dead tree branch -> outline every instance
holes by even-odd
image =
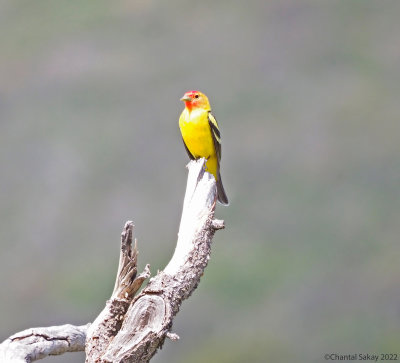
[[[84,349],[85,338],[86,363],[127,362],[148,362],[167,337],[172,340],[178,340],[179,336],[171,331],[173,320],[183,301],[189,297],[198,285],[210,258],[212,238],[216,230],[224,228],[224,222],[214,218],[217,193],[214,177],[205,171],[205,158],[188,163],[189,173],[181,220],[176,248],[172,258],[164,270],[151,279],[146,287],[135,297],[142,284],[150,275],[149,264],[137,277],[137,251],[136,240],[132,248],[133,223],[128,221],[125,225],[121,238],[121,250],[117,276],[113,292],[105,307],[93,323],[79,327],[68,325],[55,327],[30,329],[13,335],[0,345],[0,361],[15,362],[31,362],[49,355],[61,354],[67,351],[79,351]]]
[[[72,352],[83,351],[85,346],[86,332],[90,324],[79,326],[75,326],[67,324],[65,325],[41,328],[34,328],[28,329],[13,335],[4,341],[0,346],[0,362],[18,362],[29,363],[46,357],[50,355],[58,355],[67,352]]]
[[[114,289],[111,298],[107,301],[106,306],[89,328],[87,333],[86,348],[87,361],[97,362],[100,361],[105,349],[110,343],[121,328],[123,320],[135,294],[142,284],[144,280],[150,277],[149,265],[146,265],[144,272],[137,276],[137,247],[136,240],[133,249],[132,247],[133,223],[129,221],[125,225],[124,229],[121,235],[121,247],[118,271]]]
[[[167,337],[175,340],[179,338],[176,334],[170,332],[174,317],[178,312],[183,300],[189,297],[198,284],[210,257],[211,243],[215,230],[224,228],[223,221],[213,220],[217,193],[216,195],[215,179],[210,174],[205,172],[205,159],[189,162],[189,173],[176,249],[172,258],[164,270],[158,273],[132,302],[129,307],[120,329],[108,346],[103,350],[104,354],[93,359],[87,350],[87,362],[148,362]],[[92,338],[88,332],[88,342]]]

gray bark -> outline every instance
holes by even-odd
[[[51,355],[58,355],[67,352],[83,351],[85,346],[86,332],[89,324],[81,326],[75,326],[67,324],[65,325],[41,328],[33,328],[22,331],[13,335],[0,344],[0,362],[28,363],[45,357]]]
[[[176,249],[166,268],[151,279],[145,288],[135,297],[144,280],[150,276],[149,264],[137,277],[137,255],[136,240],[132,248],[133,223],[129,221],[125,224],[121,239],[121,250],[118,271],[113,293],[103,310],[92,324],[79,327],[68,325],[46,328],[34,328],[16,334],[0,344],[0,361],[11,362],[31,362],[49,355],[61,354],[67,351],[86,350],[86,363],[127,362],[148,362],[163,344],[166,337],[174,341],[180,337],[171,331],[173,320],[183,301],[189,297],[198,285],[210,258],[212,238],[216,230],[224,228],[224,222],[214,219],[215,206],[217,198],[216,182],[213,176],[205,172],[205,158],[188,163],[189,173]]]
[[[189,162],[189,173],[176,249],[172,258],[164,270],[158,273],[129,305],[120,329],[111,339],[98,337],[92,333],[95,323],[89,329],[87,342],[96,338],[96,342],[103,341],[110,344],[97,344],[97,354],[93,355],[86,349],[88,363],[97,362],[148,362],[151,358],[162,345],[166,337],[175,340],[179,339],[178,335],[171,332],[173,320],[183,301],[188,298],[197,286],[210,258],[211,243],[215,230],[224,228],[223,221],[213,220],[217,195],[214,177],[204,171],[205,159]],[[102,319],[98,318],[99,322],[108,320],[108,313]],[[97,329],[100,334],[104,334],[104,329]]]

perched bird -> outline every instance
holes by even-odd
[[[179,120],[179,125],[184,145],[191,160],[204,157],[207,160],[206,165],[206,170],[212,174],[215,178],[217,187],[218,201],[225,206],[229,204],[222,182],[220,172],[221,146],[221,137],[217,121],[211,112],[210,104],[206,95],[198,91],[187,91],[181,99],[185,104],[185,108],[181,114]]]

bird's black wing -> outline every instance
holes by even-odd
[[[211,130],[211,132],[215,149],[217,157],[218,162],[218,166],[221,159],[221,137],[217,121],[211,112],[209,112],[208,115],[208,119]]]
[[[219,171],[220,166],[221,152],[221,137],[217,121],[210,111],[208,114],[208,119],[211,131],[213,142],[217,157],[217,168],[216,183],[217,189],[218,201],[224,205],[228,205],[229,203],[228,199],[223,186],[220,174],[220,169]]]

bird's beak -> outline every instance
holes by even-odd
[[[180,100],[184,102],[190,102],[191,100],[191,98],[189,96],[185,95],[180,99]]]

